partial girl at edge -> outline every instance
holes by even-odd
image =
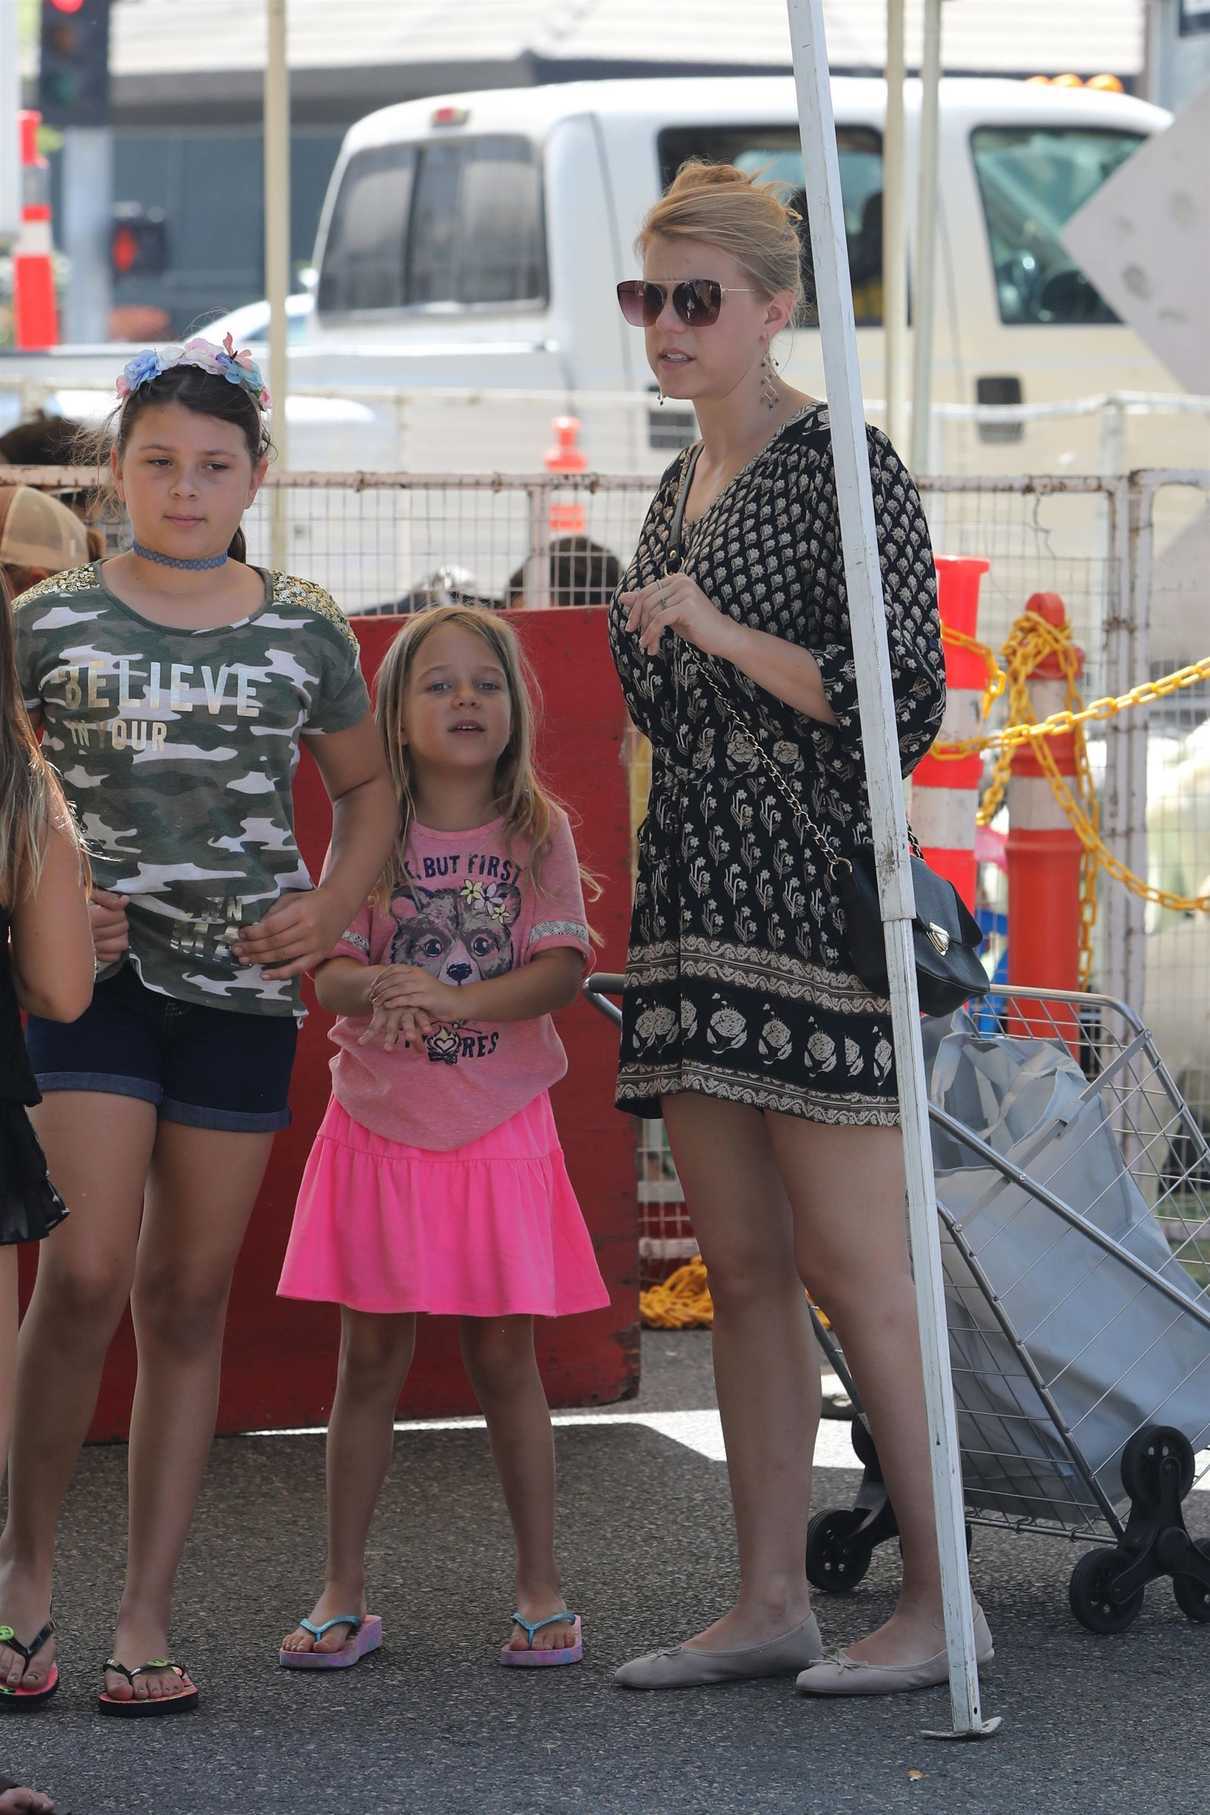
[[[85,549],[85,530],[60,503],[26,487],[0,489],[0,1478],[9,1445],[18,1324],[17,1263],[19,1245],[43,1241],[64,1222],[68,1210],[48,1175],[46,1161],[27,1114],[40,1097],[26,1056],[19,1010],[72,1023],[89,1005],[93,982],[93,953],[86,898],[87,863],[56,777],[41,752],[23,704],[17,676],[10,609],[12,592],[57,570]],[[0,1815],[51,1815],[51,1798],[4,1777],[0,1781]]]
[[[20,1340],[7,1524],[0,1542],[0,1619],[22,1643],[0,1647],[0,1676],[34,1706],[57,1675],[51,1603],[55,1535],[61,1506],[94,1410],[106,1349],[129,1301],[140,1359],[131,1420],[127,1576],[97,1703],[102,1714],[153,1715],[191,1710],[199,1690],[168,1644],[173,1587],[214,1429],[226,1308],[234,1267],[277,1129],[288,1125],[287,1095],[300,1013],[298,975],[325,957],[379,872],[394,830],[394,805],[349,623],[320,587],[248,565],[241,521],[264,479],[270,449],[267,394],[254,362],[228,341],[143,351],[124,367],[108,450],[113,484],[131,519],[132,549],[36,585],[15,603],[18,667],[25,700],[90,845],[95,883],[90,908],[98,972],[92,1006],[69,1031],[36,1014],[28,1024],[28,1050],[44,1101],[32,1114],[56,1183],[74,1212],[43,1258]],[[301,741],[314,756],[333,806],[332,838],[321,883],[314,887],[295,840],[291,786]]]
[[[284,1667],[331,1668],[352,1665],[381,1642],[381,1618],[369,1611],[365,1579],[366,1538],[390,1460],[394,1413],[413,1358],[418,1314],[457,1315],[464,1362],[484,1414],[516,1545],[516,1607],[501,1663],[560,1666],[583,1656],[582,1623],[563,1598],[554,1547],[555,1477],[551,1422],[534,1354],[534,1320],[603,1308],[610,1301],[563,1159],[547,1093],[567,1068],[551,1013],[575,1000],[591,950],[580,870],[567,817],[545,791],[532,765],[533,715],[521,651],[512,628],[490,611],[448,605],[417,615],[402,629],[381,665],[376,709],[399,802],[399,839],[376,891],[315,977],[319,1000],[337,1015],[332,1098],[305,1171],[279,1288],[282,1295],[341,1305],[341,1359],[327,1445],[328,1549],[323,1592],[279,1652]]]

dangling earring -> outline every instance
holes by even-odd
[[[663,407],[666,400],[661,385],[658,392],[658,407]]]
[[[774,379],[776,363],[766,349],[761,362],[761,378],[760,395],[768,410],[772,411],[778,403],[778,393]]]

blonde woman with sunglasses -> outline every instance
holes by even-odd
[[[635,1690],[787,1674],[811,1694],[886,1693],[945,1681],[946,1660],[918,1341],[908,1252],[890,1009],[852,974],[830,860],[871,840],[827,409],[779,378],[771,348],[803,308],[798,221],[772,188],[731,167],[686,164],[638,236],[643,275],[618,287],[623,316],[645,332],[647,358],[665,396],[694,404],[701,435],[665,472],[611,613],[612,650],[633,719],[653,743],[651,801],[640,835],[617,1099],[623,1111],[664,1120],[711,1281],[714,1359],[739,1551],[740,1595],[723,1617],[682,1643],[622,1665],[616,1680]],[[830,1314],[861,1394],[898,1517],[904,1557],[903,1587],[892,1618],[843,1654],[825,1662],[805,1576],[805,1547],[820,1380],[803,1285]],[[886,436],[871,429],[869,445],[903,772],[922,758],[940,728],[945,692],[933,557],[918,494]],[[980,1654],[992,1644],[980,1615]]]

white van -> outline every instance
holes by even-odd
[[[641,218],[684,159],[699,155],[802,184],[794,83],[788,77],[585,82],[468,94],[382,109],[350,129],[333,175],[317,240],[318,305],[294,361],[297,381],[467,388],[563,394],[651,392],[641,335],[622,322],[614,285],[637,270],[632,244]],[[955,404],[1047,403],[1110,390],[1165,392],[1179,388],[1132,331],[1117,320],[1060,242],[1064,222],[1169,114],[1128,96],[1004,81],[955,79],[942,82],[935,400]],[[865,395],[882,398],[881,265],[882,146],[886,89],[881,80],[837,78],[833,90]],[[934,449],[933,465],[956,470],[1096,470],[1095,426],[988,423]],[[817,331],[798,329],[783,352],[790,381],[817,392],[823,382]],[[522,468],[534,458],[514,429],[476,463]],[[907,195],[914,196],[920,84],[907,89]],[[636,448],[628,443],[587,448],[593,468],[633,467]],[[645,414],[652,449],[676,440],[684,413]]]
[[[688,408],[656,408],[641,335],[621,320],[614,285],[638,269],[632,246],[642,216],[686,157],[726,160],[802,185],[793,79],[725,77],[576,83],[471,93],[383,108],[348,131],[329,186],[316,245],[317,303],[291,348],[290,463],[294,468],[520,472],[540,467],[554,413],[580,416],[589,467],[600,472],[652,473],[694,428]],[[1130,328],[1118,321],[1060,242],[1062,225],[1169,114],[1125,95],[1007,81],[958,78],[941,83],[934,402],[944,405],[1054,404],[1108,392],[1175,393],[1180,388]],[[1097,416],[1084,411],[1036,421],[935,422],[928,464],[934,472],[1080,472],[1208,463],[1203,417],[1133,413],[1127,438],[1108,449]],[[886,88],[879,79],[836,78],[833,88],[864,392],[875,413],[884,392],[881,280],[882,151]],[[0,426],[35,397],[71,395],[62,408],[79,411],[92,386],[110,390],[114,349],[0,356]],[[818,331],[798,327],[776,348],[789,381],[818,394],[823,383]],[[907,196],[913,199],[920,89],[907,84]]]

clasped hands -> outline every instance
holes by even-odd
[[[466,1018],[462,989],[439,982],[421,967],[399,964],[378,967],[369,984],[368,999],[370,1014],[369,1024],[359,1039],[359,1045],[378,1045],[389,1052],[401,1042],[407,1047],[418,1046],[437,1023],[455,1022]]]

